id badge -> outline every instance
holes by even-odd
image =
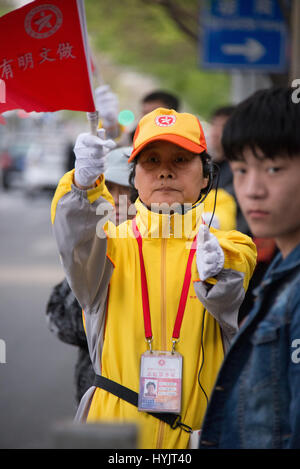
[[[138,406],[139,411],[180,413],[181,409],[182,372],[182,357],[179,353],[164,351],[147,351],[141,356],[140,379]]]

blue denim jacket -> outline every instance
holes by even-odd
[[[248,318],[234,339],[221,367],[207,410],[203,424],[199,448],[228,448],[232,449],[247,448],[269,449],[274,448],[300,448],[300,244],[283,260],[279,253],[270,266],[261,285],[256,290],[256,299],[255,304]]]

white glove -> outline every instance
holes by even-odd
[[[83,133],[78,136],[75,144],[74,151],[76,157],[75,162],[75,180],[80,186],[89,187],[93,185],[100,175],[105,171],[106,155],[111,149],[115,148],[116,144],[113,140],[105,140],[105,130],[100,128],[97,132],[97,136],[87,133]]]
[[[199,275],[201,280],[204,281],[208,278],[216,276],[222,269],[224,265],[224,254],[222,249],[217,239],[209,230],[207,225],[201,224],[199,230],[197,237],[196,262]]]
[[[104,128],[108,128],[114,126],[118,124],[119,106],[118,98],[116,94],[112,92],[109,85],[103,85],[95,88],[95,97],[96,109],[97,109]]]
[[[212,216],[212,212],[203,212],[202,214],[202,218],[204,222],[208,225],[214,227],[212,228],[220,229],[220,223],[218,217],[214,214],[213,218],[211,218]]]

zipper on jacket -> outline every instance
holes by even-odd
[[[166,335],[166,318],[167,314],[166,310],[167,306],[166,297],[166,259],[167,239],[163,237],[161,244],[161,350],[167,350]],[[159,422],[157,442],[156,448],[161,450],[163,440],[165,423],[161,421]]]
[[[167,350],[166,335],[167,335],[166,330],[166,306],[167,308],[166,301],[166,257],[167,239],[163,238],[161,246],[161,350]]]

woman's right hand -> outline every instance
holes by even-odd
[[[106,157],[107,153],[117,146],[114,141],[109,139],[105,140],[105,130],[100,128],[97,132],[97,136],[87,133],[83,133],[78,135],[74,148],[75,158],[75,175],[74,179],[75,185],[81,189],[87,189],[93,187],[96,181],[105,170],[106,164]]]

